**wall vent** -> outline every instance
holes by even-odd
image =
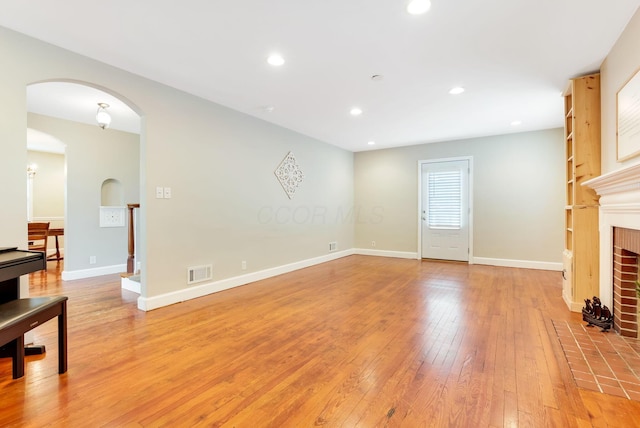
[[[189,267],[187,271],[187,283],[188,285],[208,280],[212,279],[212,264],[208,265],[205,265]]]
[[[329,245],[329,252],[333,252],[337,250],[337,242],[330,242]]]

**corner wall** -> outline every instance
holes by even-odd
[[[328,256],[328,242],[337,242],[337,251],[353,248],[353,222],[343,214],[350,212],[353,206],[353,154],[325,143],[62,49],[4,28],[0,28],[0,55],[3,59],[3,70],[0,84],[0,140],[4,153],[0,160],[0,197],[5,205],[5,220],[0,225],[1,245],[26,246],[26,86],[31,83],[52,80],[68,80],[93,84],[134,103],[142,118],[140,142],[140,231],[142,270],[142,299],[190,289],[186,283],[187,267],[212,263],[213,281],[217,281],[298,262]],[[290,150],[294,153],[305,177],[294,199],[288,199],[273,172]],[[155,199],[155,190],[157,186],[172,187],[172,199]],[[242,269],[241,261],[246,261],[246,270]]]
[[[621,35],[601,65],[601,113],[602,117],[601,126],[602,170],[603,174],[640,163],[640,155],[621,162],[617,162],[617,104],[617,93],[640,68],[640,20],[640,8],[634,15]]]
[[[498,264],[510,266],[536,266],[560,268],[563,244],[564,170],[563,129],[549,130],[461,140],[355,153],[355,185],[356,205],[361,213],[355,224],[357,248],[372,250],[371,241],[376,241],[375,251],[418,252],[418,161],[463,156],[473,156],[473,197],[474,217],[473,256],[477,263]]]

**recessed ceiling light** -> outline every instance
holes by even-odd
[[[466,90],[462,87],[453,87],[449,92],[449,94],[456,95],[463,93]]]
[[[285,61],[281,55],[277,54],[272,54],[267,58],[267,62],[271,65],[275,66],[279,66],[283,65]]]
[[[428,0],[413,0],[407,4],[407,12],[413,15],[417,15],[426,13],[431,7],[431,2]]]
[[[358,116],[362,114],[362,110],[360,108],[356,107],[355,107],[350,110],[350,114],[353,116]]]
[[[375,141],[368,141],[368,143],[366,144],[371,145],[375,145]]]
[[[522,124],[523,123],[519,120],[515,120],[511,122],[511,126],[517,126]]]

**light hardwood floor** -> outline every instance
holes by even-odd
[[[552,319],[581,323],[579,315],[570,313],[562,301],[560,273],[454,263],[357,256],[342,259],[146,313],[136,310],[136,295],[120,289],[117,275],[62,283],[54,261],[47,272],[31,274],[31,295],[60,294],[69,296],[68,316],[69,370],[64,376],[57,373],[56,325],[54,320],[34,330],[36,342],[47,345],[47,356],[28,357],[24,379],[11,380],[10,359],[0,359],[0,426],[40,427],[47,426],[90,427],[222,426],[227,427],[590,427],[640,427],[640,403],[577,388],[553,330]]]

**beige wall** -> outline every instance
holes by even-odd
[[[640,155],[622,162],[617,162],[616,129],[616,94],[625,84],[640,68],[640,8],[635,14],[606,58],[601,67],[602,136],[602,174],[640,163]]]
[[[328,242],[337,241],[339,250],[353,248],[353,224],[339,215],[353,207],[353,154],[330,145],[206,101],[160,84],[52,46],[0,27],[0,56],[4,59],[0,84],[0,142],[3,152],[0,162],[0,197],[7,206],[0,227],[3,245],[26,246],[26,198],[24,170],[27,161],[26,146],[26,88],[29,83],[60,79],[89,83],[123,98],[142,118],[140,149],[141,256],[143,260],[142,295],[149,297],[185,290],[187,267],[209,263],[214,265],[214,281],[328,254]],[[289,151],[293,151],[306,177],[294,199],[289,200],[272,173]],[[168,200],[155,198],[155,186],[172,187],[173,198]],[[269,211],[284,214],[276,219],[260,215]],[[247,271],[241,269],[241,260],[247,261]],[[287,212],[297,213],[298,217],[286,216]],[[73,245],[68,235],[67,246]]]
[[[37,164],[37,171],[33,179],[33,215],[36,221],[43,219],[63,219],[64,215],[65,165],[65,160],[63,154],[41,152],[37,151],[28,151],[28,164]],[[64,225],[56,223],[56,227]]]
[[[143,275],[143,295],[153,296],[185,289],[185,267],[205,263],[214,263],[214,280],[247,273],[240,269],[240,260],[247,260],[249,271],[269,268],[325,254],[328,241],[339,241],[339,248],[370,248],[370,241],[377,241],[377,249],[417,252],[417,161],[457,156],[474,156],[474,257],[519,260],[559,261],[562,244],[563,169],[562,131],[553,130],[449,142],[353,154],[134,75],[1,28],[0,56],[4,57],[0,93],[0,140],[3,155],[0,159],[0,179],[4,221],[0,223],[2,245],[26,246],[26,200],[24,168],[27,162],[26,141],[27,118],[25,93],[27,84],[46,80],[67,79],[94,84],[123,98],[143,116],[140,152],[141,216],[145,219],[141,232],[146,269]],[[640,156],[619,164],[615,158],[615,94],[640,66],[640,11],[633,18],[602,65],[602,101],[603,173],[640,162]],[[273,178],[273,171],[289,150],[295,154],[305,174],[305,181],[295,199],[289,200]],[[155,186],[172,186],[174,196],[172,200],[155,199]]]
[[[463,156],[473,156],[473,218],[473,256],[479,258],[560,263],[563,244],[563,216],[564,198],[563,131],[559,129],[420,145],[393,149],[355,153],[355,186],[356,204],[362,214],[355,226],[357,247],[371,249],[371,241],[376,241],[376,250],[418,252],[418,161]]]
[[[28,151],[28,164],[37,164],[37,171],[32,180],[33,186],[33,221],[38,222],[42,221],[49,222],[51,228],[60,228],[64,227],[65,161],[63,154],[41,152],[37,151]],[[55,239],[49,239],[48,243],[48,247],[51,252],[55,252]],[[60,247],[64,249],[64,237],[58,237]]]

